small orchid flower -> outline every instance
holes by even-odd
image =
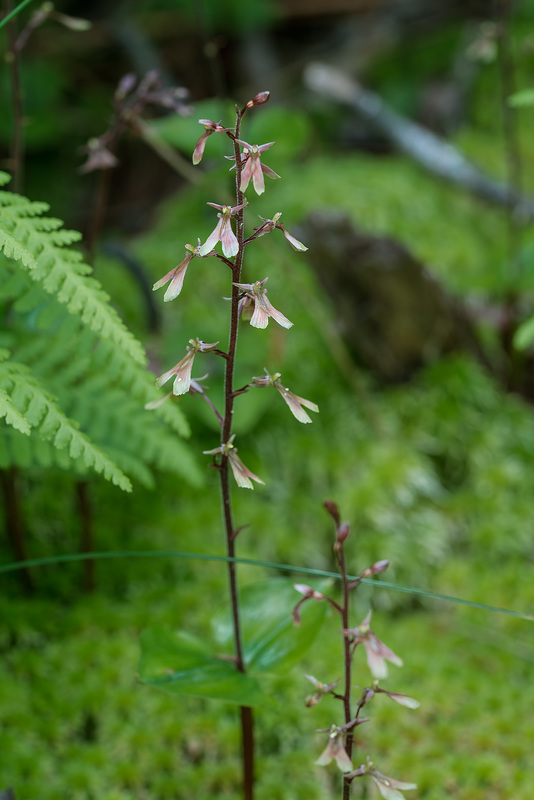
[[[315,691],[307,697],[305,703],[306,707],[312,707],[318,704],[325,694],[333,693],[338,684],[337,680],[330,684],[325,684],[317,680],[314,676],[308,675],[303,676],[315,686]]]
[[[305,584],[294,584],[293,588],[298,592],[304,596],[297,604],[293,610],[292,614],[295,626],[299,626],[301,621],[300,610],[301,606],[309,599],[320,600],[327,600],[328,598],[320,592]]]
[[[228,441],[217,448],[207,451],[202,451],[206,454],[214,455],[219,454],[227,457],[235,479],[239,487],[253,489],[252,480],[260,484],[264,485],[263,481],[246,467],[237,455],[237,448],[234,447],[233,442],[235,438],[235,433]]]
[[[211,203],[207,204],[221,211],[218,215],[219,221],[216,227],[203,245],[199,247],[198,252],[199,256],[206,256],[220,240],[222,245],[223,254],[228,258],[234,257],[238,253],[239,245],[237,238],[233,232],[230,223],[231,217],[235,215],[238,211],[245,207],[246,203],[233,207]]]
[[[284,315],[273,307],[267,297],[267,290],[263,288],[268,278],[266,278],[262,281],[257,281],[253,284],[235,283],[233,285],[240,289],[245,293],[245,297],[241,301],[239,310],[240,314],[244,307],[250,300],[254,301],[254,311],[250,320],[250,324],[254,327],[261,329],[265,329],[268,324],[269,317],[273,318],[278,324],[287,329],[294,325]]]
[[[295,418],[302,423],[312,423],[311,419],[304,409],[303,406],[317,413],[319,412],[318,406],[314,403],[296,395],[283,386],[280,380],[282,374],[278,373],[271,375],[265,370],[266,376],[254,377],[250,386],[262,387],[273,386],[277,389],[284,400],[286,402]]]
[[[190,346],[186,347],[186,355],[171,369],[162,375],[157,379],[156,384],[159,388],[174,376],[175,376],[172,393],[176,395],[186,394],[189,390],[191,385],[191,375],[193,363],[197,352],[207,352],[215,349],[219,342],[209,344],[197,339],[189,339]]]
[[[88,156],[86,163],[79,168],[80,173],[85,174],[95,170],[111,169],[118,165],[118,160],[114,154],[108,149],[107,145],[111,137],[105,134],[97,138],[91,138],[84,149]]]
[[[204,126],[205,130],[197,142],[194,151],[192,159],[194,165],[198,165],[201,161],[203,156],[206,142],[209,136],[214,133],[225,133],[230,131],[231,129],[222,127],[220,120],[218,124],[213,122],[210,120],[202,119],[198,122]]]
[[[244,141],[237,139],[236,141],[244,147],[241,156],[241,164],[243,167],[241,174],[240,191],[245,192],[251,180],[257,194],[260,195],[265,191],[264,174],[273,179],[281,178],[272,169],[261,163],[261,157],[262,153],[276,143],[272,142],[262,145],[251,145]]]
[[[179,295],[182,289],[185,276],[189,264],[194,257],[199,255],[200,243],[199,239],[196,248],[189,244],[185,244],[186,254],[182,261],[171,271],[153,285],[153,292],[168,283],[170,283],[163,298],[165,303],[171,301]]]
[[[285,228],[283,224],[278,222],[281,216],[281,212],[277,212],[272,219],[267,219],[260,216],[263,221],[262,225],[255,228],[255,233],[253,238],[257,238],[271,232],[275,229],[278,229],[282,231],[284,236],[294,249],[302,252],[307,251],[307,247],[288,232]]]
[[[353,772],[346,773],[346,778],[351,779],[365,775],[369,775],[374,781],[381,795],[387,800],[405,800],[404,796],[399,792],[416,789],[418,784],[404,782],[388,777],[375,768],[373,763],[368,757],[365,764],[361,765],[358,769]]]
[[[379,679],[386,678],[388,673],[386,660],[398,666],[402,666],[402,660],[375,635],[370,629],[371,612],[369,612],[363,622],[357,627],[353,629],[345,629],[343,632],[345,636],[352,639],[354,646],[363,643],[366,651],[367,659],[369,668],[374,678]]]
[[[315,763],[320,766],[326,766],[334,759],[341,772],[346,773],[350,772],[353,768],[351,760],[346,751],[344,743],[343,730],[333,723],[329,733],[329,741],[327,746]]]
[[[416,699],[404,694],[394,692],[390,692],[378,687],[378,681],[374,681],[372,691],[375,693],[384,693],[391,699],[401,705],[408,708],[413,709],[419,708],[420,704]]]

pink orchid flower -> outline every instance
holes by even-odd
[[[232,129],[221,127],[221,121],[215,123],[210,120],[202,119],[198,122],[204,126],[205,130],[197,142],[194,151],[192,159],[194,165],[198,165],[201,161],[203,156],[206,143],[209,136],[214,133],[225,133],[230,131]]]
[[[222,245],[223,255],[228,258],[231,258],[238,254],[239,244],[237,238],[232,230],[230,220],[238,211],[245,207],[246,203],[233,207],[211,203],[207,204],[217,209],[222,213],[218,213],[219,222],[204,244],[198,248],[198,255],[205,256],[212,251],[215,245],[220,241]]]
[[[360,625],[353,629],[344,629],[344,635],[351,638],[355,646],[363,642],[366,652],[367,660],[370,671],[374,678],[379,679],[386,678],[388,673],[386,660],[398,666],[402,666],[403,662],[399,657],[378,638],[370,628],[371,611]]]
[[[174,375],[174,380],[172,393],[175,395],[181,395],[185,394],[189,391],[191,384],[191,375],[194,359],[198,352],[207,352],[215,349],[219,342],[210,344],[197,339],[189,339],[189,346],[186,347],[186,355],[172,368],[158,378],[155,384],[160,387],[167,383]]]
[[[240,186],[240,191],[245,192],[251,180],[257,194],[260,195],[265,191],[264,174],[273,179],[281,178],[272,169],[261,163],[261,157],[262,153],[276,143],[272,142],[262,145],[251,145],[244,141],[240,140],[235,140],[244,147],[241,156],[241,163],[242,167]]]
[[[202,451],[206,454],[214,455],[219,454],[227,457],[235,479],[239,487],[253,489],[252,481],[265,485],[262,480],[248,469],[237,455],[237,449],[233,444],[235,437],[235,433],[227,442],[212,450]]]
[[[319,412],[318,406],[312,402],[296,395],[283,386],[281,382],[281,373],[276,373],[271,375],[265,370],[266,376],[254,377],[250,386],[262,387],[273,386],[277,389],[289,408],[294,417],[301,423],[311,423],[312,421],[303,406],[317,413]]]
[[[272,219],[267,219],[260,216],[263,221],[262,225],[255,228],[255,233],[253,238],[257,238],[271,232],[275,229],[281,230],[286,239],[295,250],[302,252],[307,251],[307,247],[288,232],[285,228],[283,224],[279,222],[281,216],[281,212],[277,212]]]
[[[284,315],[273,307],[267,297],[266,289],[263,288],[268,278],[266,278],[262,281],[258,281],[253,284],[235,283],[233,285],[240,289],[245,293],[245,297],[241,300],[239,311],[241,313],[243,309],[250,301],[254,301],[254,311],[250,320],[250,324],[254,327],[261,329],[267,328],[269,318],[273,318],[278,324],[287,329],[294,325]]]
[[[353,768],[352,762],[347,753],[345,748],[343,730],[333,723],[329,733],[329,740],[327,746],[315,763],[321,766],[326,766],[334,759],[339,769],[344,773],[350,772]]]
[[[199,239],[196,248],[189,244],[185,244],[186,253],[182,261],[173,269],[153,285],[153,291],[154,291],[169,283],[169,285],[164,295],[164,302],[169,302],[176,298],[181,292],[186,272],[190,262],[194,257],[199,255],[200,243]]]

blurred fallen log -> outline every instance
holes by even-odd
[[[485,201],[512,209],[518,221],[528,221],[534,219],[534,199],[523,196],[503,183],[493,179],[475,166],[453,146],[438,136],[394,111],[376,94],[366,89],[342,72],[323,63],[312,63],[305,69],[304,80],[309,89],[332,100],[346,104],[362,118],[373,125],[393,146],[432,173],[467,190]]]
[[[445,354],[458,351],[471,353],[481,362],[488,365],[469,314],[460,300],[452,296],[406,248],[392,238],[370,235],[358,230],[344,213],[330,210],[319,210],[309,215],[299,227],[299,231],[309,248],[307,256],[319,280],[334,305],[337,331],[359,363],[368,369],[380,380],[388,383],[407,380],[419,369]]]

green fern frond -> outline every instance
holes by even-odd
[[[76,232],[60,229],[55,218],[43,223],[43,215],[48,209],[48,204],[32,202],[22,196],[7,192],[0,192],[0,247],[6,255],[23,265],[29,272],[31,278],[41,286],[60,303],[64,304],[71,314],[79,316],[83,323],[100,336],[113,342],[126,358],[132,359],[140,364],[146,364],[146,357],[142,345],[128,330],[111,304],[108,296],[97,281],[90,276],[91,268],[83,262],[81,254],[65,247],[80,239],[80,235]]]
[[[35,268],[37,263],[35,258],[27,247],[26,247],[14,236],[1,225],[0,228],[0,248],[6,256],[22,263],[26,268],[31,269]]]
[[[131,484],[129,480],[107,455],[94,445],[88,437],[78,429],[77,424],[68,418],[63,412],[52,395],[42,388],[26,366],[12,361],[0,363],[0,388],[9,398],[16,411],[22,416],[29,428],[34,428],[40,437],[53,443],[54,447],[60,450],[65,449],[73,460],[80,459],[85,467],[103,475],[108,480],[126,491],[131,491]],[[28,466],[32,464],[30,452]]]
[[[3,418],[7,424],[12,426],[22,434],[29,435],[30,431],[30,426],[25,418],[17,409],[11,400],[10,396],[3,390],[0,390],[0,418]]]

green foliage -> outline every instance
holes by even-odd
[[[90,276],[91,268],[83,263],[81,253],[66,246],[80,240],[81,236],[78,232],[61,229],[62,221],[42,215],[49,209],[46,203],[32,202],[21,196],[8,192],[0,192],[0,205],[2,212],[2,235],[0,245],[7,257],[15,259],[28,269],[30,277],[59,302],[65,305],[70,313],[78,316],[83,323],[102,338],[111,340],[123,354],[124,360],[131,359],[141,364],[146,363],[146,356],[141,345],[126,328],[98,282]],[[5,173],[1,177],[4,184],[8,178]]]
[[[40,386],[30,373],[29,368],[12,361],[7,361],[0,365],[0,388],[11,400],[12,405],[18,412],[17,422],[21,417],[27,428],[11,423],[18,431],[26,435],[30,433],[30,428],[37,428],[41,438],[52,443],[53,447],[59,450],[68,449],[70,459],[75,463],[80,462],[83,468],[92,469],[126,491],[131,491],[131,484],[128,479],[107,456],[96,447],[58,407],[54,398]],[[21,450],[18,435],[10,436],[10,431],[6,431],[7,435],[2,437],[4,446],[0,456],[0,467],[5,468],[13,464],[26,467],[31,465],[26,463],[27,451]],[[10,422],[10,418],[6,413],[6,422]]]
[[[262,673],[275,671],[282,674],[302,659],[319,632],[326,613],[325,603],[307,603],[303,609],[301,625],[296,629],[290,612],[299,598],[288,580],[276,579],[245,587],[240,595],[244,656],[248,671],[244,674],[237,672],[230,658],[223,655],[214,656],[213,652],[233,652],[233,628],[228,612],[216,614],[212,622],[217,648],[210,648],[206,643],[183,631],[176,632],[162,627],[150,627],[141,636],[141,658],[139,672],[143,682],[156,688],[178,694],[190,694],[242,705],[257,706],[271,702],[269,697],[260,687],[258,680]]]
[[[268,699],[261,690],[255,678],[248,673],[239,673],[232,662],[214,656],[204,642],[183,631],[176,632],[154,627],[145,631],[141,637],[142,654],[139,669],[141,680],[148,685],[168,692],[210,698],[241,705],[255,706],[264,704]]]
[[[2,337],[13,358],[0,365],[1,384],[0,413],[12,428],[1,430],[2,465],[57,467],[82,475],[92,469],[126,490],[131,488],[129,476],[148,486],[154,486],[153,469],[168,470],[191,483],[201,484],[201,473],[188,448],[170,431],[186,437],[190,431],[179,406],[171,401],[148,413],[142,406],[158,397],[153,376],[145,368],[146,357],[142,345],[128,330],[77,250],[68,247],[80,238],[76,232],[62,230],[60,221],[43,215],[48,207],[12,193],[0,193],[1,218],[0,245],[5,255],[0,261],[0,303],[9,324]],[[8,179],[4,172],[0,177],[4,184]]]

